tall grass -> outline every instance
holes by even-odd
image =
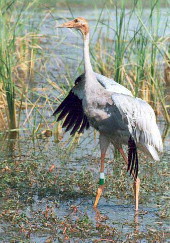
[[[6,4],[4,0],[0,1],[0,27],[1,25],[0,32],[0,82],[3,83],[3,87],[5,91],[6,96],[6,100],[8,109],[6,110],[8,119],[7,118],[9,130],[10,129],[16,129],[17,124],[16,126],[15,97],[15,88],[14,83],[12,77],[12,71],[13,61],[14,45],[15,41],[14,32],[11,27],[9,23],[10,23],[10,14],[8,13],[8,9],[10,6]]]
[[[36,57],[37,48],[38,48],[37,42],[38,38],[37,33],[37,29],[32,30],[31,22],[30,24],[29,16],[25,15],[25,14],[33,4],[36,1],[32,1],[30,4],[25,1],[19,4],[19,1],[9,1],[1,0],[0,3],[0,68],[0,103],[2,104],[0,108],[0,128],[15,132],[20,129],[20,120],[23,107],[26,109],[28,103],[31,104],[28,94],[28,86],[30,82],[34,75],[34,65]]]
[[[163,35],[168,27],[166,21],[162,24],[160,21],[160,1],[151,1],[150,10],[148,9],[148,15],[147,17],[142,4],[142,1],[139,0],[134,2],[134,7],[130,10],[126,10],[124,4],[122,6],[120,10],[116,5],[114,9],[115,13],[115,18],[107,26],[107,31],[112,38],[108,41],[100,34],[98,41],[100,44],[97,44],[93,56],[98,56],[95,60],[96,68],[100,72],[115,79],[119,83],[124,85],[131,89],[134,95],[142,98],[152,105],[157,114],[162,114],[167,122],[168,124],[170,122],[170,118],[168,114],[168,108],[166,104],[165,93],[164,68],[165,56],[168,56],[168,38],[166,35],[160,36],[159,30],[164,29]],[[101,55],[105,64],[101,64]],[[135,21],[135,27],[132,29],[133,24]],[[111,70],[110,66],[114,67]]]
[[[52,114],[54,100],[49,90],[50,89],[57,91],[55,95],[57,99],[56,104],[64,96],[68,93],[68,88],[72,86],[73,82],[70,68],[68,64],[66,66],[67,77],[64,78],[66,81],[64,85],[61,81],[55,85],[53,75],[46,67],[46,55],[44,55],[43,44],[40,48],[39,43],[41,36],[38,34],[39,26],[32,26],[34,15],[34,7],[38,1],[31,1],[31,5],[26,2],[1,0],[0,5],[0,46],[0,124],[3,124],[3,128],[7,130],[32,129],[32,134],[37,134],[43,125],[47,128],[51,127],[45,111],[50,108]],[[96,43],[91,42],[94,69],[99,72],[109,77],[113,78],[118,82],[126,86],[132,91],[134,95],[142,98],[149,102],[158,114],[162,114],[168,123],[169,117],[167,109],[163,71],[160,71],[166,56],[167,69],[169,66],[169,51],[167,47],[167,38],[164,33],[169,24],[165,22],[163,27],[160,22],[160,1],[151,1],[150,9],[148,13],[147,19],[144,19],[143,1],[139,0],[134,1],[131,9],[126,9],[125,1],[122,0],[120,5],[111,5],[115,14],[115,18],[109,17],[102,20],[107,4],[101,11],[96,25],[95,32],[91,37],[98,35],[98,39]],[[39,92],[39,88],[30,88],[30,85],[33,80],[41,80],[42,78],[46,81],[48,88],[42,92]],[[102,31],[98,32],[98,28],[101,23],[108,28],[106,32],[103,36]],[[163,36],[159,36],[160,28],[164,28]],[[135,27],[132,29],[131,25],[135,18]],[[60,47],[62,43],[62,37],[57,43]],[[52,36],[47,36],[47,38],[55,38]],[[53,58],[59,58],[54,55]],[[35,63],[38,59],[38,65]],[[95,48],[92,47],[95,43]],[[16,12],[16,5],[18,7]]]

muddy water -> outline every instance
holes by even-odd
[[[124,191],[119,195],[120,188],[117,185],[115,179],[119,180],[121,171],[127,169],[123,167],[123,162],[118,163],[116,159],[113,159],[113,151],[111,147],[107,154],[107,161],[106,170],[108,185],[102,198],[99,203],[98,212],[94,211],[92,207],[94,199],[95,187],[92,193],[84,197],[81,193],[81,188],[74,186],[73,191],[78,196],[62,197],[62,192],[51,195],[47,193],[42,196],[35,189],[30,202],[22,203],[25,194],[15,188],[15,197],[11,196],[16,205],[21,203],[22,207],[19,208],[13,207],[14,214],[11,220],[4,220],[0,222],[0,238],[1,242],[18,242],[13,240],[19,239],[23,242],[45,242],[52,234],[44,230],[42,225],[37,232],[32,231],[27,238],[21,229],[20,222],[20,231],[14,227],[14,219],[20,210],[20,215],[24,214],[31,226],[35,224],[34,219],[35,213],[40,212],[40,214],[45,211],[47,207],[51,207],[55,216],[62,220],[68,217],[73,222],[84,214],[95,225],[102,222],[105,226],[114,228],[117,233],[118,242],[125,242],[131,238],[134,234],[141,235],[140,242],[152,242],[153,236],[160,233],[165,236],[162,242],[168,242],[168,229],[169,225],[168,216],[168,207],[169,203],[168,198],[168,163],[170,159],[170,137],[165,132],[164,149],[164,153],[161,157],[161,161],[156,163],[141,156],[140,165],[141,188],[140,205],[140,209],[138,217],[134,218],[134,209],[132,193],[132,181],[126,173],[124,181],[128,181]],[[41,168],[49,169],[51,165],[55,165],[54,173],[65,176],[66,172],[71,176],[76,171],[77,173],[85,171],[90,172],[93,176],[95,183],[98,181],[99,155],[98,136],[95,137],[93,130],[87,131],[80,139],[78,146],[75,148],[70,148],[67,142],[70,136],[66,134],[59,144],[54,137],[48,138],[32,137],[29,129],[21,132],[20,138],[11,140],[4,135],[1,136],[0,144],[1,152],[0,161],[3,167],[18,163],[22,163],[28,165],[34,162]],[[52,98],[56,97],[56,90],[52,89],[48,85],[46,81],[47,76],[57,83],[62,82],[66,82],[66,78],[70,75],[76,76],[83,68],[77,69],[82,58],[82,41],[77,33],[65,30],[61,31],[54,29],[54,20],[49,16],[41,27],[41,33],[46,36],[42,39],[41,45],[46,56],[47,60],[45,67],[42,71],[45,78],[40,80],[38,74],[35,81],[30,87],[44,87],[49,88],[48,95]],[[99,15],[100,9],[91,13],[85,11],[81,12],[74,12],[75,16],[83,16],[90,19],[90,23],[92,28],[92,33],[95,28],[95,22]],[[77,236],[72,242],[90,242],[103,237],[98,235],[91,238],[86,237],[82,240]],[[9,198],[3,197],[0,201],[0,207],[3,212],[7,207],[9,211]],[[49,122],[51,129],[53,126],[52,111],[48,109],[43,114]],[[59,10],[54,15],[55,18],[64,17],[70,17],[70,13]],[[163,135],[167,127],[160,121],[159,126]],[[167,16],[166,11],[162,10],[162,22]],[[35,183],[37,183],[37,190],[42,186],[38,184],[35,177]],[[40,122],[40,118],[37,114],[36,123]],[[78,209],[74,213],[72,210],[73,206]],[[111,18],[114,16],[114,12],[109,12]],[[115,166],[120,166],[120,171],[116,170]],[[60,242],[55,238],[58,238],[53,235],[55,242]],[[98,37],[95,33],[93,41]],[[104,21],[106,15],[102,15]],[[97,29],[104,28],[101,25]],[[135,21],[133,18],[132,27]],[[38,16],[39,20],[43,16]],[[9,190],[13,190],[11,185]],[[161,242],[161,240],[155,241],[153,242]],[[103,33],[107,30],[103,29]],[[22,117],[23,121],[26,117]],[[59,233],[62,235],[63,231]]]
[[[134,218],[134,204],[132,188],[132,181],[126,173],[125,176],[125,183],[127,183],[124,194],[119,194],[120,189],[116,183],[114,184],[114,180],[112,176],[124,183],[120,177],[121,171],[126,169],[121,161],[120,166],[113,158],[113,152],[111,148],[107,153],[106,174],[108,188],[106,187],[105,192],[99,203],[98,212],[94,211],[93,207],[95,188],[92,193],[83,197],[81,187],[75,185],[73,188],[73,196],[66,196],[62,197],[62,192],[58,193],[58,188],[53,194],[47,193],[41,196],[35,191],[32,197],[31,203],[21,203],[20,215],[22,212],[31,221],[31,225],[35,224],[35,213],[43,214],[47,207],[53,209],[53,214],[61,220],[68,218],[73,222],[83,215],[85,215],[91,223],[95,225],[99,223],[108,227],[112,227],[117,233],[119,242],[126,240],[129,235],[138,234],[136,235],[144,234],[141,242],[151,242],[153,235],[145,237],[145,234],[158,234],[164,232],[166,241],[160,242],[168,242],[168,229],[169,231],[168,210],[169,203],[168,196],[168,176],[167,167],[170,157],[170,153],[169,142],[170,138],[168,135],[164,142],[165,151],[161,158],[161,162],[144,161],[142,156],[140,159],[140,171],[141,185],[140,208],[138,217]],[[17,141],[5,139],[0,141],[1,151],[1,156],[0,161],[3,166],[4,162],[9,168],[14,162],[19,161],[27,166],[34,161],[38,164],[37,170],[44,167],[48,170],[53,163],[55,166],[54,174],[58,175],[62,174],[64,178],[66,171],[71,176],[75,173],[81,173],[89,170],[94,179],[94,187],[98,180],[99,156],[99,151],[98,138],[92,139],[94,135],[92,130],[85,133],[81,139],[78,147],[74,150],[68,151],[63,143],[56,144],[53,137],[41,139],[31,139],[26,135]],[[20,238],[20,233],[15,232],[13,220],[5,222],[1,222],[1,228],[0,238],[4,242],[12,242],[9,240]],[[41,230],[31,232],[29,242],[43,242],[50,237],[50,232],[47,233],[41,225]],[[19,200],[22,200],[26,195],[20,191],[15,190],[17,194],[15,195],[14,200],[19,205]],[[93,236],[91,240],[88,237],[81,241],[81,237],[74,237],[80,242],[91,242],[101,237]],[[7,198],[0,200],[0,205],[2,212],[6,208],[5,204],[9,203]],[[71,209],[74,207],[78,208],[75,212]],[[119,172],[115,166],[121,167]],[[37,184],[37,192],[41,186]],[[161,122],[160,127],[165,127]],[[68,141],[66,136],[63,140]],[[24,233],[22,238],[25,239]]]

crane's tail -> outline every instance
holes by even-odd
[[[148,145],[145,145],[146,150],[145,148],[147,154],[153,159],[156,161],[160,161],[158,153],[154,147],[150,145],[146,144]]]
[[[128,141],[128,166],[127,171],[129,171],[131,176],[132,172],[133,170],[134,176],[135,180],[136,179],[138,175],[138,158],[137,147],[135,142],[131,136],[130,137]]]

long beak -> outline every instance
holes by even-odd
[[[74,23],[75,25],[74,21],[69,21],[61,25],[56,25],[56,28],[75,28],[75,27]]]

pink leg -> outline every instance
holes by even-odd
[[[135,210],[138,211],[139,199],[139,194],[140,184],[140,180],[137,176],[136,180],[135,177],[133,170],[132,173],[132,174],[134,178],[134,188],[135,204]],[[122,148],[119,148],[119,151],[124,159],[127,165],[128,165],[128,161],[127,157]]]
[[[94,207],[96,208],[98,204],[99,200],[104,189],[104,182],[103,180],[103,184],[100,185],[97,191],[96,200],[95,198]],[[101,153],[101,160],[100,173],[104,173],[104,163],[105,153]]]
[[[107,137],[106,137],[102,134],[100,133],[99,141],[100,141],[101,157],[100,171],[99,188],[98,187],[96,198],[94,204],[94,208],[96,208],[98,204],[99,200],[104,189],[104,161],[106,153],[108,147],[110,142]]]

